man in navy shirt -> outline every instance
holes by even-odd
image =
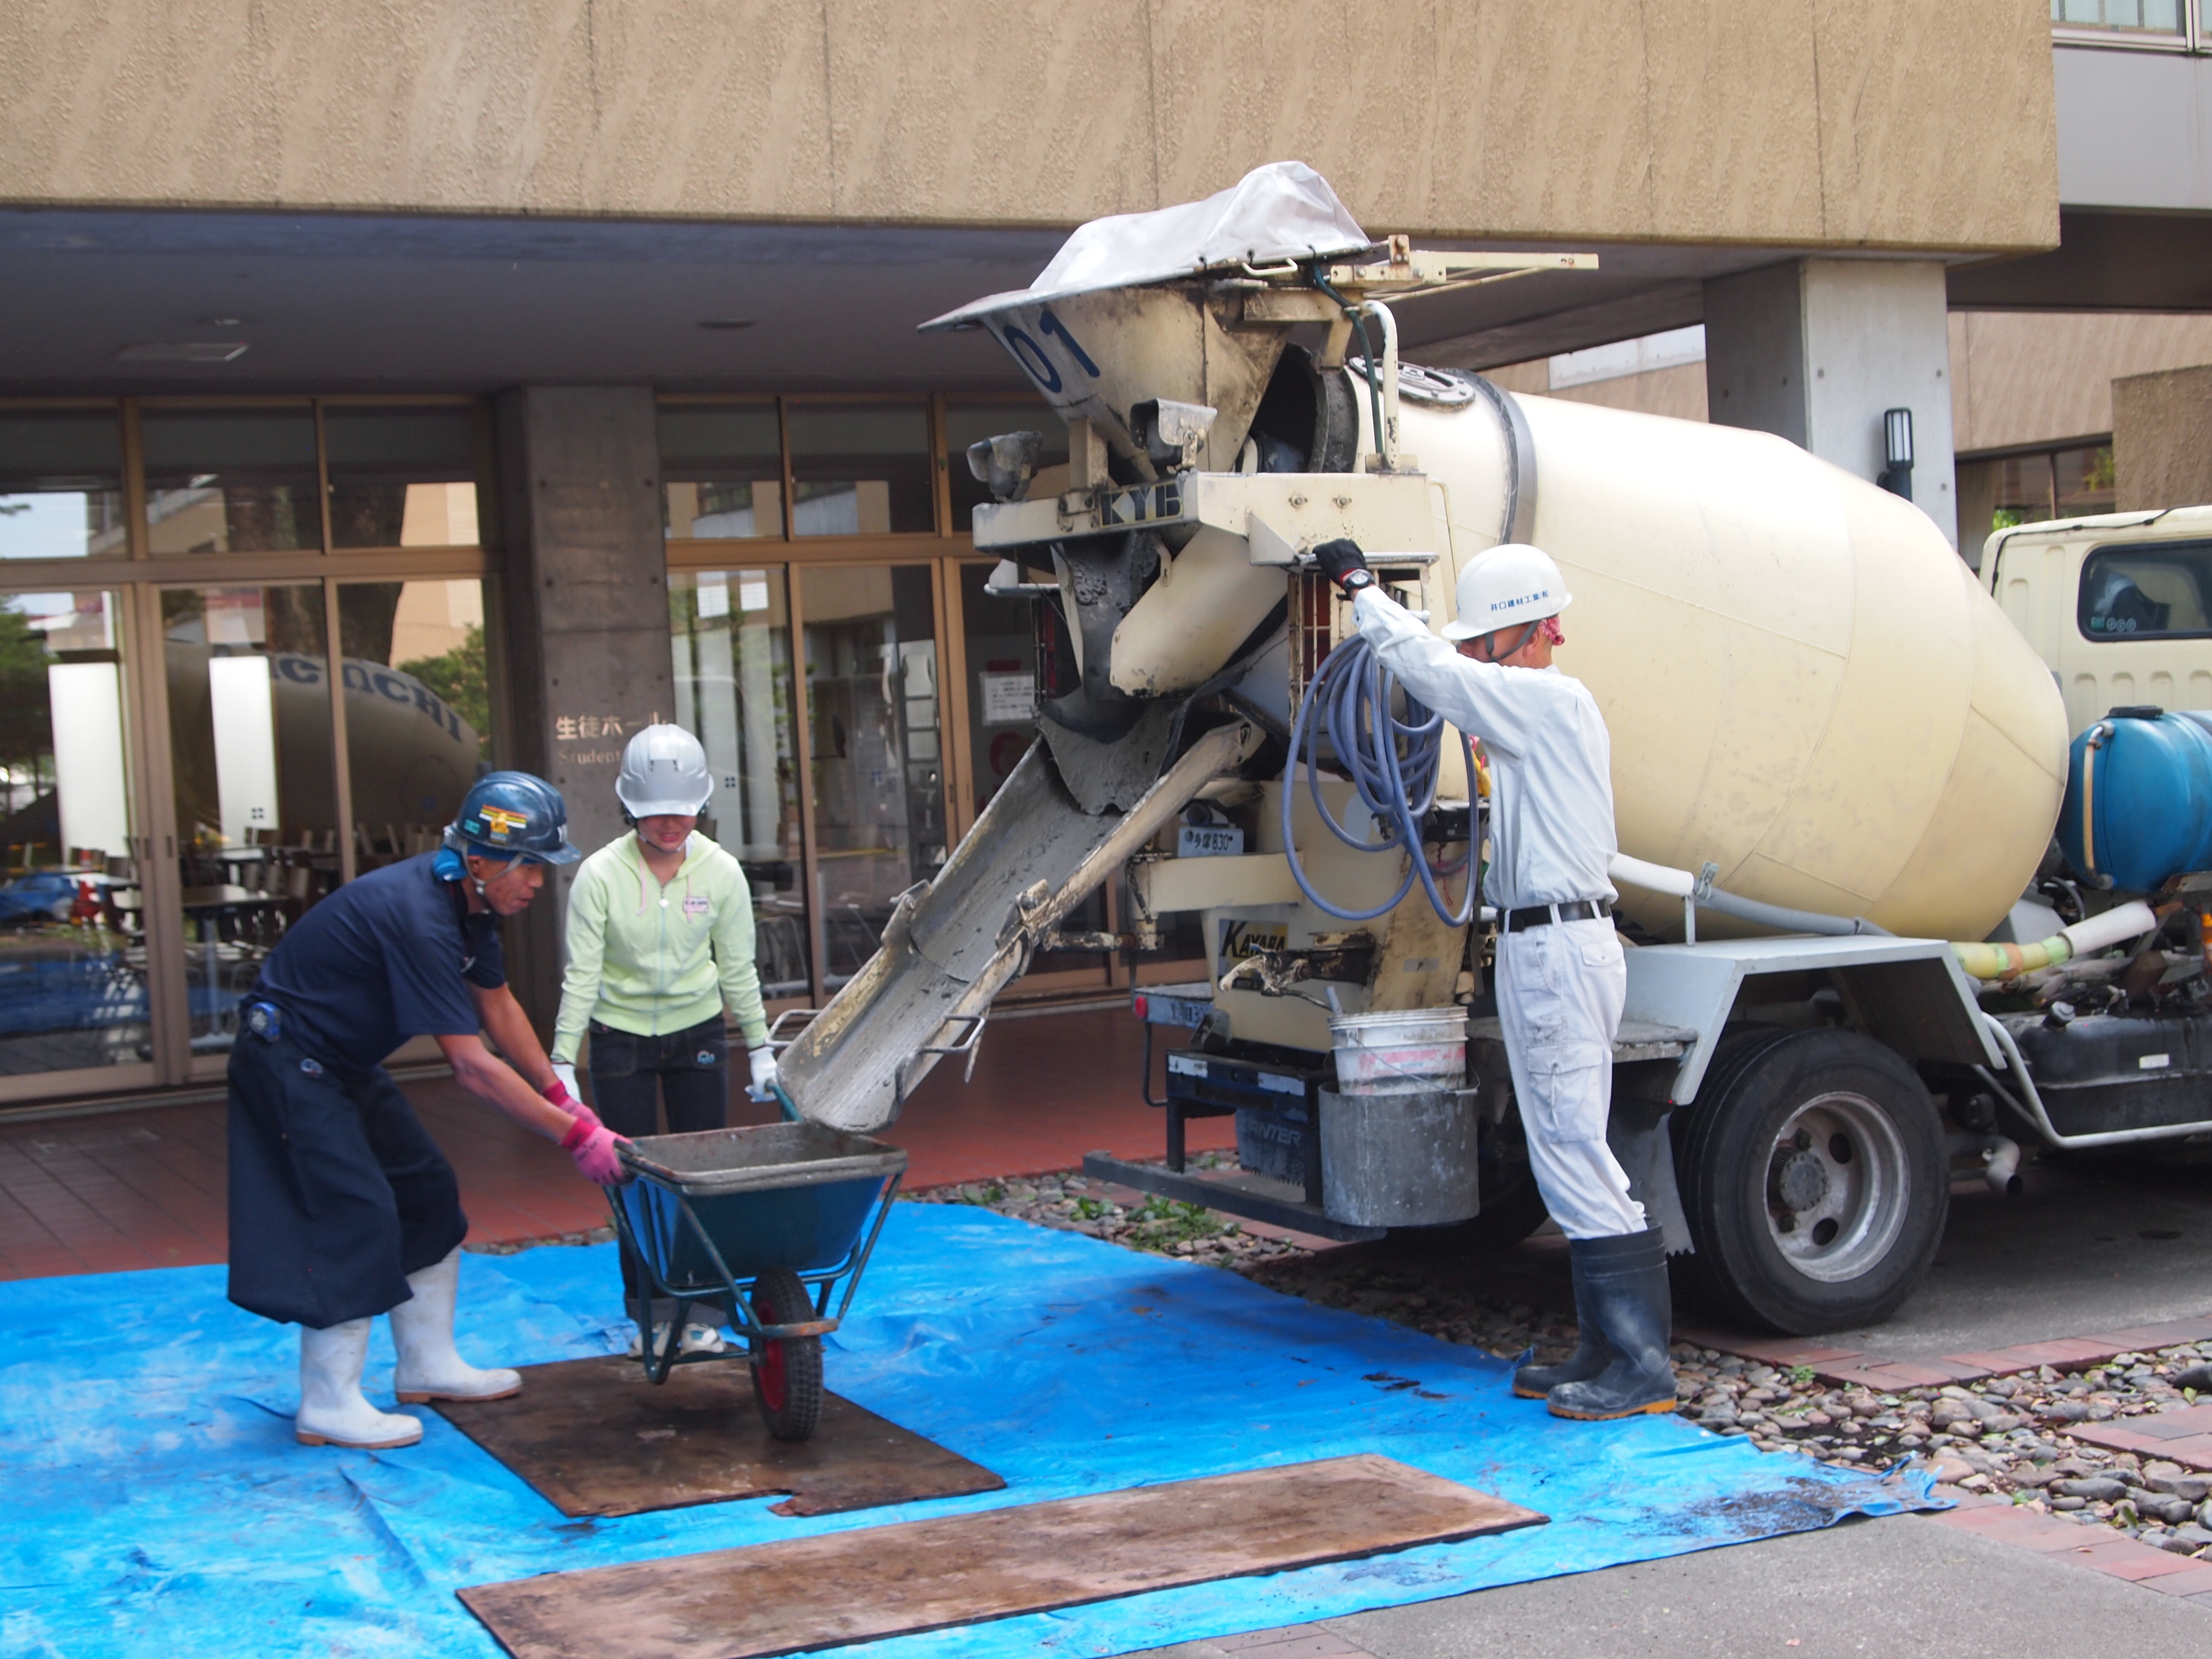
[[[435,1038],[463,1088],[570,1151],[583,1175],[604,1185],[621,1179],[614,1136],[560,1083],[504,975],[497,921],[528,908],[550,866],[576,861],[558,792],[526,773],[491,773],[470,789],[441,849],[364,875],[307,911],[264,963],[229,1064],[229,1298],[264,1317],[301,1326],[301,1403],[295,1430],[303,1443],[385,1448],[419,1440],[419,1421],[372,1407],[360,1389],[372,1317],[389,1311],[398,1356],[394,1388],[401,1401],[501,1399],[520,1389],[517,1372],[471,1367],[459,1357],[452,1336],[460,1245],[467,1229],[453,1173],[381,1063],[403,1042],[419,1034]]]

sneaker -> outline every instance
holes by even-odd
[[[633,1322],[628,1347],[628,1356],[632,1358],[642,1358],[644,1351],[641,1339]],[[653,1341],[656,1352],[665,1352],[669,1326],[665,1321],[653,1325]]]
[[[703,1353],[720,1354],[727,1352],[727,1345],[718,1328],[699,1323],[686,1324],[684,1330],[679,1348],[679,1354]]]

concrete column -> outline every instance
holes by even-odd
[[[2147,510],[2212,502],[2212,366],[2197,366],[2118,378],[2112,381],[2116,511]]]
[[[508,391],[498,403],[514,766],[544,775],[564,793],[572,839],[590,852],[624,830],[613,787],[627,738],[651,720],[672,719],[674,703],[654,401],[648,387],[528,387]],[[562,919],[573,866],[514,927],[507,939],[511,981],[535,1021],[549,1036],[558,1000]]]
[[[1773,432],[1856,475],[1875,481],[1885,468],[1883,412],[1893,406],[1912,410],[1915,444],[1912,496],[1956,546],[1958,541],[1945,275],[1939,262],[1808,258],[1758,269],[1705,283],[1709,413],[1713,422]]]

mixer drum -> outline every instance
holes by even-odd
[[[1692,872],[1711,860],[1724,889],[1773,904],[1870,919],[1897,934],[1980,940],[2023,892],[2049,843],[2067,778],[2067,733],[2063,702],[2048,670],[1921,510],[1773,435],[1558,400],[1521,398],[1537,463],[1532,540],[1558,559],[1575,595],[1558,665],[1590,686],[1608,721],[1620,850]],[[1479,405],[1451,410],[1406,407],[1405,446],[1447,488],[1455,562],[1462,563],[1498,539],[1505,475],[1501,426]],[[1625,889],[1622,908],[1656,935],[1680,937],[1680,902]],[[1730,925],[1709,912],[1700,929],[1720,934]]]

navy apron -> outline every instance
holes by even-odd
[[[265,1318],[319,1328],[387,1311],[412,1297],[406,1277],[442,1260],[461,1243],[467,1230],[453,1171],[389,1074],[380,1066],[358,1077],[340,1077],[283,1033],[281,1011],[264,1001],[249,1005],[228,1066],[229,1300]]]

